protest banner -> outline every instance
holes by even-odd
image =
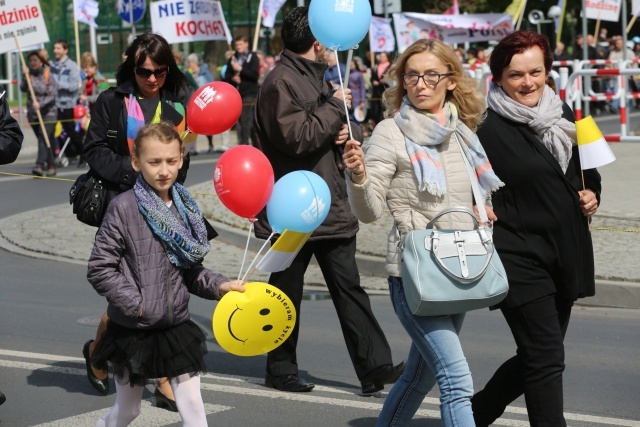
[[[391,25],[391,19],[372,16],[369,33],[370,47],[371,52],[391,52],[395,50],[395,39]]]
[[[586,10],[586,15],[587,19],[593,19],[607,21],[618,22],[621,8],[621,0],[585,0]]]
[[[436,38],[448,43],[454,43],[475,42],[493,40],[499,40],[511,32],[513,28],[512,16],[507,14],[477,14],[455,15],[445,15],[410,13],[399,13],[393,15],[397,43],[399,52],[403,52],[406,48],[418,39]]]
[[[22,3],[18,5],[14,2],[0,2],[0,54],[17,50],[19,46],[15,39],[18,37],[20,46],[25,49],[31,48],[35,45],[49,42],[49,38],[46,26],[43,17],[43,13],[38,0],[34,0],[26,4]]]
[[[163,0],[150,3],[152,31],[161,34],[170,43],[176,43],[212,40],[224,40],[231,45],[233,36],[229,30],[219,1],[203,0]]]

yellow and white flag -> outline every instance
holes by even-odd
[[[582,170],[590,169],[600,167],[617,160],[594,120],[591,115],[586,117],[576,122],[576,128],[578,147]]]
[[[305,233],[297,232],[289,230],[285,230],[255,267],[261,271],[270,273],[282,271],[289,267],[302,247],[311,235],[312,232]]]

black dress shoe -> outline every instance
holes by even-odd
[[[156,387],[154,394],[157,408],[162,408],[172,412],[178,412],[178,410],[176,402],[166,396]]]
[[[96,377],[92,370],[90,358],[89,346],[93,340],[88,340],[85,344],[82,351],[86,364],[87,377],[90,383],[99,393],[103,395],[107,395],[109,391],[109,380],[108,375],[105,379],[100,379]]]
[[[405,363],[404,361],[395,366],[388,364],[380,366],[365,376],[365,378],[361,381],[362,391],[362,395],[366,396],[368,395],[372,395],[384,389],[385,384],[394,384],[402,374],[405,368]]]
[[[271,387],[281,391],[292,392],[308,392],[312,390],[315,386],[315,384],[305,382],[305,381],[300,379],[297,375],[293,375],[273,376],[267,373],[265,380],[265,384],[267,387]]]
[[[1,392],[0,393],[0,405],[2,405],[6,400],[6,399],[5,395]]]

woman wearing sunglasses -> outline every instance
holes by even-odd
[[[474,80],[468,77],[451,48],[437,39],[418,40],[406,50],[389,69],[388,78],[397,83],[385,91],[383,99],[387,107],[386,114],[388,118],[377,125],[371,137],[362,148],[354,141],[347,142],[343,159],[350,171],[347,185],[351,207],[359,220],[368,223],[380,218],[386,209],[390,210],[395,223],[388,237],[387,268],[392,305],[400,321],[412,340],[405,371],[387,396],[376,426],[407,426],[428,393],[436,383],[440,390],[440,411],[443,426],[474,427],[470,398],[474,395],[472,377],[458,336],[466,313],[437,316],[415,316],[408,307],[401,275],[401,240],[409,231],[423,229],[442,210],[451,206],[473,207],[472,187],[463,157],[467,157],[477,173],[481,192],[487,201],[502,183],[494,173],[475,132],[484,117],[485,104]],[[472,229],[471,218],[457,212],[435,220],[436,229]],[[487,214],[490,220],[497,219],[488,207]]]
[[[119,67],[116,74],[117,86],[100,94],[93,108],[91,120],[86,136],[83,154],[91,169],[106,181],[109,191],[109,201],[118,194],[132,188],[138,178],[131,161],[131,148],[138,130],[148,123],[172,122],[180,135],[185,129],[185,107],[187,103],[188,83],[186,77],[178,68],[169,45],[161,35],[150,33],[144,33],[137,37],[126,49],[123,62]],[[89,382],[99,393],[106,395],[109,391],[108,371],[106,366],[95,366],[91,364],[91,357],[106,329],[108,318],[106,312],[102,317],[95,339],[86,342],[83,349]],[[177,412],[170,385],[161,380],[155,393],[157,405]],[[189,163],[189,157],[187,153],[177,179],[180,184],[184,182]],[[114,136],[113,127],[118,130]]]

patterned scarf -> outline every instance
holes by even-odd
[[[507,95],[501,87],[493,85],[488,94],[488,107],[501,116],[512,121],[528,125],[534,131],[536,136],[557,160],[560,166],[565,174],[572,155],[572,148],[576,143],[576,129],[575,124],[563,118],[563,102],[550,87],[546,86],[538,103],[535,107],[529,107],[517,102]]]
[[[419,191],[426,191],[436,196],[444,196],[447,190],[445,174],[438,147],[443,142],[450,141],[454,133],[458,137],[465,155],[476,172],[480,189],[485,199],[489,200],[492,192],[505,185],[495,174],[477,137],[458,117],[457,107],[449,102],[445,103],[443,109],[436,115],[423,112],[415,108],[405,95],[401,108],[393,118],[405,137],[405,145],[417,179]]]
[[[201,262],[210,249],[210,244],[207,238],[207,234],[202,215],[194,199],[182,185],[174,183],[171,190],[172,199],[178,212],[184,223],[183,225],[161,198],[140,174],[134,186],[134,191],[139,210],[144,216],[152,231],[160,240],[171,263],[177,267],[188,268],[197,263]]]
[[[130,153],[132,153],[132,149],[135,138],[140,129],[146,124],[151,123],[158,123],[163,120],[168,120],[174,125],[174,129],[183,137],[186,129],[185,110],[183,105],[179,102],[159,101],[156,106],[150,121],[146,122],[143,110],[135,94],[130,94],[128,98],[124,100],[127,108],[127,130],[126,135]],[[176,111],[166,111],[167,118],[163,117],[163,103],[165,107],[170,106]],[[145,99],[143,102],[149,100]]]

